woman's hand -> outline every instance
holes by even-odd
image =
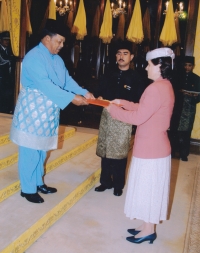
[[[110,105],[106,107],[105,107],[108,112],[110,113],[111,105]]]
[[[110,103],[118,105],[121,105],[121,100],[119,99],[115,99],[111,101],[110,102]]]
[[[121,105],[121,100],[119,99],[115,99],[111,101],[110,102],[109,106],[106,107],[107,111],[110,113],[111,108],[114,104],[116,106],[123,107],[122,103]]]

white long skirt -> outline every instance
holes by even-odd
[[[131,219],[139,219],[148,222],[152,223],[157,224],[162,220],[166,220],[167,218],[168,205],[170,185],[171,161],[171,155],[165,158],[151,159],[144,159],[133,157],[131,162],[128,182],[128,186],[126,198],[124,211],[127,217]]]

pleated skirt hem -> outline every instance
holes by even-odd
[[[165,158],[151,159],[144,159],[133,157],[131,162],[128,182],[128,186],[125,203],[124,211],[127,217],[131,219],[139,219],[149,223],[158,224],[162,220],[166,220],[167,218],[169,195],[170,185],[171,163],[171,155]]]

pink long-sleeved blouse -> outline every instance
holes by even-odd
[[[121,121],[135,125],[137,125],[137,129],[134,142],[133,152],[133,156],[140,158],[147,159],[163,158],[171,154],[171,149],[170,144],[167,133],[167,129],[169,128],[170,122],[171,117],[174,104],[174,94],[172,86],[170,82],[166,79],[160,77],[147,87],[142,96],[139,103],[135,103],[124,100],[120,100],[120,102],[123,106],[124,109],[120,108],[115,105],[111,104],[109,110],[112,117]]]

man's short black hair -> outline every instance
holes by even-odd
[[[195,63],[195,58],[192,56],[185,56],[184,59],[184,63],[191,63],[193,66]]]
[[[3,31],[5,32],[0,33],[0,39],[10,39],[10,33],[7,31]]]
[[[116,43],[116,53],[121,49],[126,49],[131,53],[129,54],[133,54],[132,45],[133,44],[129,41],[125,40],[126,41],[120,40],[119,39]]]
[[[65,24],[53,19],[47,19],[47,20],[46,24],[42,32],[41,33],[41,39],[43,39],[46,35],[47,37],[47,35],[51,37],[56,35],[58,34],[64,37],[66,37],[67,29],[66,25]]]

